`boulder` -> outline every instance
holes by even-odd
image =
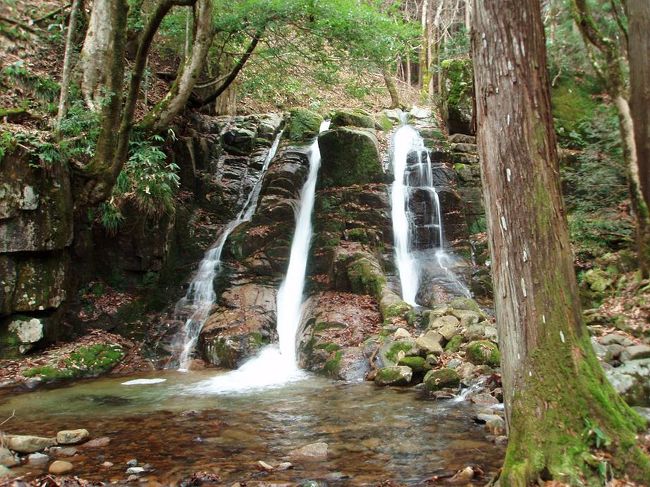
[[[488,341],[481,340],[477,341],[474,341],[468,344],[466,350],[466,359],[476,365],[488,365],[492,367],[498,367],[500,364],[500,354],[498,348],[494,343]]]
[[[9,479],[15,477],[15,475],[10,469],[3,465],[0,465],[0,480],[4,480]]]
[[[50,458],[48,455],[40,453],[33,453],[28,455],[27,460],[28,464],[34,466],[41,466],[46,464],[49,462]]]
[[[78,429],[76,430],[63,430],[58,432],[56,438],[58,445],[71,445],[81,443],[89,438],[89,432],[85,429]]]
[[[445,340],[442,334],[441,334],[436,331],[429,331],[416,339],[416,344],[420,349],[424,350],[427,354],[440,355],[443,353],[443,345],[442,345]]]
[[[385,367],[378,370],[374,380],[377,385],[384,386],[399,386],[408,385],[412,378],[413,372],[411,368],[407,366],[388,366],[390,367]]]
[[[457,327],[461,325],[459,319],[454,316],[449,315],[437,316],[436,314],[436,310],[433,310],[429,315],[429,324],[428,328],[432,330],[438,330],[443,327],[448,326],[452,326]]]
[[[378,142],[373,132],[368,130],[344,127],[323,132],[319,135],[318,140],[321,156],[321,174],[319,180],[319,186],[323,188],[340,187],[376,182],[381,182],[384,178]]]
[[[375,123],[373,119],[370,115],[362,111],[338,110],[331,116],[331,128],[344,127],[348,126],[348,127],[373,128],[375,127]]]
[[[485,317],[483,312],[480,307],[476,301],[470,298],[459,297],[452,300],[449,304],[450,307],[456,310],[463,310],[472,311],[484,317]]]
[[[5,438],[7,447],[11,450],[20,453],[33,453],[41,451],[56,444],[56,438],[49,438],[25,435],[7,435]]]
[[[631,406],[650,406],[650,357],[645,359],[633,360],[628,361],[619,367],[606,370],[606,376],[617,391]]]
[[[3,345],[0,355],[8,357],[15,356],[16,352],[24,354],[30,351],[36,346],[44,341],[46,334],[46,321],[42,318],[34,318],[18,315],[14,315],[13,319],[9,322],[6,332],[0,332],[0,345]]]
[[[442,95],[442,114],[450,134],[460,133],[467,134],[474,134],[473,119],[474,115],[473,98],[474,94],[472,70],[472,61],[467,58],[456,58],[446,60],[441,63]]]
[[[397,329],[393,335],[393,339],[396,340],[408,338],[412,338],[411,334],[405,329],[401,327]]]
[[[392,341],[394,340],[386,340],[380,348],[376,358],[380,367],[387,367],[396,365],[403,357],[412,356],[418,356],[420,351],[416,341],[411,338]]]
[[[432,365],[426,358],[419,356],[406,356],[399,359],[398,365],[403,366],[409,367],[412,371],[417,373],[426,371],[431,369]]]
[[[646,358],[650,358],[650,346],[644,344],[640,344],[627,347],[621,352],[620,357],[621,361],[625,362],[633,360],[637,360]]]
[[[256,137],[256,131],[245,128],[234,126],[222,134],[222,143],[225,150],[231,154],[240,155],[248,155],[252,152],[255,145]]]
[[[323,118],[318,114],[309,110],[301,108],[290,110],[290,118],[288,124],[287,130],[289,138],[292,142],[305,143],[318,135]]]
[[[0,465],[7,467],[12,467],[20,463],[14,454],[8,449],[4,447],[0,447]]]
[[[446,368],[440,368],[442,369],[432,370],[425,375],[424,380],[425,388],[430,391],[437,391],[446,388],[457,388],[460,384],[460,376],[454,369]]]

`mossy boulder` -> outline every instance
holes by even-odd
[[[318,184],[323,188],[340,187],[377,182],[381,182],[384,178],[378,143],[373,131],[347,127],[342,127],[326,131],[319,135],[318,140],[322,159],[321,166],[321,176]]]
[[[472,311],[480,315],[480,316],[484,316],[484,313],[476,301],[470,298],[463,297],[459,297],[452,300],[449,304],[450,307],[456,310],[463,310]]]
[[[437,391],[446,388],[454,388],[459,386],[461,378],[455,370],[448,368],[440,368],[442,369],[432,370],[425,375],[424,380],[425,388],[429,391]]]
[[[431,369],[431,365],[424,357],[418,356],[408,356],[400,359],[398,365],[402,366],[406,366],[413,370],[413,372],[423,372]]]
[[[379,296],[383,288],[386,284],[386,278],[375,259],[369,259],[363,256],[361,256],[348,264],[347,269],[347,275],[353,292],[359,294],[365,294],[373,296]]]
[[[45,341],[49,331],[49,320],[46,318],[25,316],[21,315],[14,315],[6,321],[6,328],[0,330],[0,358],[16,358],[31,351],[36,347],[42,345]]]
[[[309,110],[301,108],[298,108],[290,111],[290,118],[288,124],[288,136],[291,141],[297,143],[301,143],[309,141],[318,135],[323,118],[318,114]]]
[[[449,341],[445,346],[445,352],[450,353],[454,353],[459,351],[461,346],[463,342],[463,338],[461,335],[457,335],[453,337],[449,340]]]
[[[58,363],[27,369],[21,372],[26,377],[40,377],[47,381],[82,378],[87,377],[96,377],[112,370],[125,356],[125,351],[120,345],[114,344],[96,344],[85,347],[81,347],[71,353],[69,357],[63,360],[62,366]]]
[[[407,357],[419,356],[419,349],[415,341],[411,338],[395,340],[386,340],[380,349],[377,355],[377,359],[381,367],[385,367],[397,365],[402,358]]]
[[[390,367],[385,367],[378,370],[374,380],[377,385],[384,386],[395,385],[393,386],[408,385],[412,378],[413,372],[410,367],[404,366],[388,366]]]
[[[599,292],[603,292],[614,284],[614,280],[610,274],[606,271],[602,269],[591,269],[584,273],[583,277],[583,281],[592,291]]]
[[[466,351],[466,356],[467,360],[476,365],[487,365],[493,367],[498,367],[500,364],[500,353],[497,346],[491,342],[483,340],[470,342],[467,346]]]
[[[473,123],[473,98],[474,94],[472,61],[468,58],[447,59],[441,63],[442,79],[442,115],[446,122],[448,130],[450,134],[458,133],[469,134],[474,134]]]
[[[360,110],[351,111],[349,110],[337,110],[331,117],[331,128],[344,127],[350,127],[373,128],[375,127],[375,123],[372,117],[368,114]]]
[[[379,301],[380,312],[384,320],[389,320],[398,317],[403,317],[411,311],[412,307],[401,299],[397,294],[385,287],[382,291]]]

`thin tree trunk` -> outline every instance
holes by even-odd
[[[61,122],[66,116],[69,104],[69,96],[71,76],[74,53],[74,43],[73,41],[77,24],[77,20],[80,9],[82,8],[83,0],[73,0],[67,33],[62,74],[60,97],[59,102],[57,116],[55,126],[55,130],[57,134],[60,132]]]
[[[639,210],[645,213],[640,232],[639,238],[641,245],[639,259],[642,265],[642,272],[645,278],[650,275],[650,217],[649,213],[650,203],[650,64],[648,60],[650,48],[650,2],[646,0],[627,0],[627,10],[629,22],[629,43],[628,47],[630,70],[630,100],[631,116],[633,120],[637,162],[638,166],[638,179],[645,204]]]
[[[198,104],[198,106],[203,106],[216,100],[234,81],[237,77],[256,48],[263,34],[264,29],[259,29],[254,35],[246,51],[225,79],[212,93],[202,99]]]
[[[214,30],[212,24],[212,0],[197,0],[196,5],[196,31],[190,56],[184,63],[182,69],[169,92],[149,113],[142,121],[140,125],[144,130],[160,131],[168,127],[174,117],[180,113],[185,107],[193,89],[198,80],[204,65],[206,57],[214,37]]]
[[[391,99],[391,103],[390,107],[391,109],[400,107],[401,105],[398,92],[394,81],[387,69],[383,68],[382,73],[385,83]]]
[[[423,0],[422,6],[421,17],[422,40],[420,48],[419,59],[419,86],[421,90],[425,90],[429,80],[428,65],[428,60],[427,56],[429,43],[428,34],[428,20],[429,0]]]
[[[410,51],[406,51],[406,82],[409,87],[412,86],[412,73],[411,62]]]
[[[574,484],[583,476],[597,481],[599,473],[588,464],[593,444],[585,433],[592,425],[601,429],[613,441],[608,447],[612,467],[619,472],[625,470],[632,478],[647,479],[650,474],[650,462],[636,445],[636,433],[644,423],[616,393],[605,377],[592,348],[588,332],[583,325],[558,175],[559,169],[551,108],[544,33],[539,0],[474,0],[472,41],[478,116],[478,138],[491,256],[500,347],[502,356],[502,375],[509,439],[504,465],[499,482],[501,486],[525,486],[552,479]]]

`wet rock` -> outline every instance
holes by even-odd
[[[419,355],[419,348],[416,341],[411,338],[396,341],[388,340],[385,341],[380,348],[376,358],[380,368],[383,367],[393,366],[397,364],[401,358],[408,356],[415,356]]]
[[[277,470],[282,471],[283,471],[294,468],[293,464],[289,462],[281,462],[276,468]]]
[[[11,451],[4,447],[0,447],[0,465],[7,467],[12,467],[20,463],[16,457]]]
[[[108,437],[99,437],[101,438],[96,438],[88,441],[79,447],[85,449],[102,448],[108,446],[112,440]]]
[[[257,462],[258,467],[262,470],[269,472],[274,470],[274,467],[269,464],[261,460]]]
[[[146,472],[146,470],[144,467],[135,466],[127,468],[126,473],[130,475],[140,475]]]
[[[138,460],[136,459],[132,459],[126,462],[127,467],[133,467],[138,466]]]
[[[50,474],[58,475],[62,475],[73,471],[74,467],[72,463],[65,461],[60,460],[56,460],[50,465],[48,470]]]
[[[380,386],[399,386],[408,385],[412,378],[413,372],[411,368],[407,366],[388,366],[390,367],[385,367],[378,370],[374,380],[375,383]]]
[[[473,364],[469,362],[465,362],[456,369],[458,373],[461,377],[464,383],[466,383],[472,379],[477,375],[477,367]]]
[[[377,139],[372,131],[366,129],[344,128],[338,128],[320,133],[318,141],[322,159],[319,186],[324,188],[335,187],[343,187],[374,182],[381,182],[384,177]]]
[[[467,345],[466,352],[466,356],[467,360],[476,365],[487,365],[493,367],[498,367],[500,364],[500,354],[497,346],[491,342],[485,341],[473,341]]]
[[[650,346],[643,344],[639,344],[641,345],[636,345],[627,347],[623,350],[620,356],[621,361],[625,362],[639,359],[650,358]]]
[[[222,142],[225,150],[230,153],[238,155],[249,155],[252,151],[254,147],[256,138],[256,132],[242,127],[238,127],[234,126],[222,134]]]
[[[51,447],[48,451],[51,455],[58,458],[63,457],[71,457],[77,454],[77,449],[73,447]]]
[[[454,388],[460,386],[460,376],[455,370],[447,368],[441,368],[443,369],[431,370],[425,375],[424,380],[425,388],[429,391],[437,391],[444,388]]]
[[[506,427],[504,419],[499,416],[495,416],[491,418],[486,421],[485,426],[486,430],[491,434],[496,436],[500,436],[504,434]]]
[[[7,435],[5,438],[7,447],[14,452],[23,453],[33,453],[41,451],[56,444],[56,438],[48,438],[25,435]]]
[[[480,406],[492,406],[500,403],[495,397],[488,393],[479,393],[471,396],[471,402]]]
[[[40,453],[33,453],[29,455],[28,454],[27,460],[28,464],[34,466],[41,466],[46,464],[49,462],[50,458],[48,455]]]
[[[88,439],[90,435],[86,429],[79,429],[75,430],[62,430],[57,433],[56,440],[59,445],[71,445],[78,444]]]
[[[428,354],[441,355],[443,352],[443,348],[442,344],[444,341],[444,336],[436,331],[429,331],[417,339],[416,340],[416,344],[419,348],[423,350]]]
[[[312,460],[326,460],[328,453],[328,444],[324,442],[319,442],[315,443],[309,444],[302,447],[289,452],[289,457],[296,458]]]

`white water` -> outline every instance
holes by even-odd
[[[394,176],[391,193],[391,207],[395,248],[395,256],[402,292],[402,298],[406,303],[415,306],[423,270],[423,259],[430,259],[431,255],[439,268],[456,292],[468,296],[469,292],[450,268],[455,259],[444,250],[444,231],[439,196],[433,183],[433,172],[430,156],[422,138],[416,129],[406,123],[406,114],[401,114],[402,126],[393,134],[391,160]],[[429,220],[423,226],[427,231],[428,238],[425,242],[415,242],[418,229],[409,205],[412,195],[416,190],[423,191],[429,195],[431,211]],[[409,154],[417,155],[417,163],[409,166],[407,162]],[[421,250],[416,251],[416,245]]]
[[[201,330],[209,315],[216,298],[213,283],[221,267],[221,255],[227,239],[234,229],[241,224],[250,220],[254,214],[258,201],[264,176],[277,151],[282,134],[280,130],[265,158],[260,175],[243,206],[235,219],[228,223],[213,246],[207,251],[185,295],[177,304],[175,308],[175,316],[190,316],[186,319],[184,327],[175,341],[180,352],[176,358],[180,372],[187,370]]]
[[[297,336],[302,317],[303,293],[304,289],[307,263],[312,235],[312,223],[311,219],[315,200],[315,190],[321,159],[318,142],[316,139],[309,148],[309,173],[301,191],[295,232],[293,237],[287,273],[279,289],[277,297],[277,328],[279,339],[278,345],[272,345],[264,348],[257,356],[250,359],[238,369],[197,384],[195,390],[205,393],[240,392],[267,387],[278,386],[306,378],[306,373],[298,368],[296,354]],[[329,128],[329,120],[321,123],[320,132]]]

